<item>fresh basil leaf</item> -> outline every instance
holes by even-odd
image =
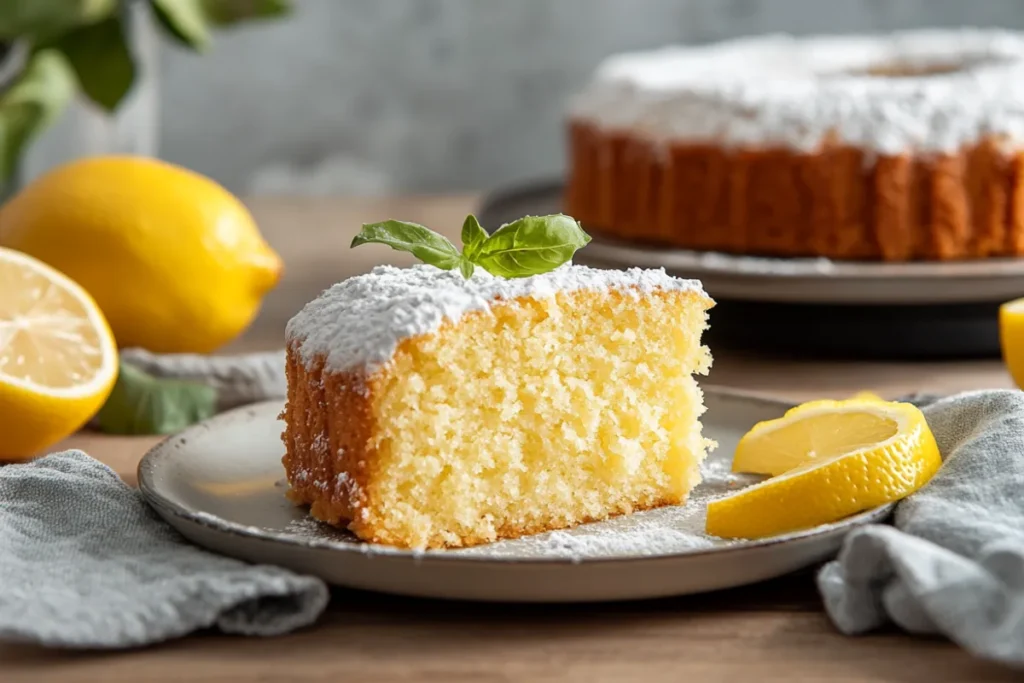
[[[37,40],[50,38],[74,27],[97,22],[113,14],[118,6],[117,0],[0,0],[0,40],[12,40],[26,38]]]
[[[209,43],[210,37],[206,13],[203,0],[150,0],[156,16],[163,27],[182,44],[197,51],[203,51]]]
[[[463,276],[467,280],[471,278],[475,271],[475,266],[472,262],[465,258],[463,258],[459,264],[460,271]]]
[[[97,415],[95,420],[101,430],[108,433],[137,435],[174,433],[215,414],[217,396],[214,387],[186,381],[156,378],[122,361],[119,367],[119,375],[112,393]]]
[[[119,16],[112,16],[100,22],[76,29],[62,37],[53,45],[65,54],[77,75],[83,91],[91,100],[108,112],[114,112],[131,89],[135,78],[135,64],[125,37],[124,27]]]
[[[474,259],[475,263],[494,275],[509,278],[525,277],[548,272],[570,261],[576,251],[590,242],[590,238],[573,218],[560,214],[536,217],[528,216],[508,224],[493,233],[480,247]]]
[[[393,220],[363,225],[361,231],[352,241],[351,248],[368,243],[376,243],[388,245],[394,249],[411,253],[423,262],[445,270],[450,270],[460,265],[461,257],[458,251],[447,238],[419,224]]]
[[[488,238],[488,234],[480,224],[476,217],[471,214],[465,219],[461,233],[461,238],[464,256],[468,260],[472,261],[479,249]]]
[[[289,13],[293,9],[291,0],[202,0],[203,9],[208,21],[219,26],[224,26],[251,19],[258,19],[276,17]]]
[[[74,73],[63,55],[56,50],[46,49],[32,54],[19,77],[0,97],[0,185],[4,184],[14,172],[23,149],[35,136],[55,121],[73,97],[77,86]]]

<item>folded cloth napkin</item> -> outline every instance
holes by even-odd
[[[287,395],[287,385],[285,373],[285,354],[283,350],[268,352],[223,356],[210,356],[195,354],[156,354],[142,349],[135,348],[123,350],[120,355],[121,360],[153,376],[165,378],[191,381],[206,384],[217,391],[217,409],[221,411],[265,400],[284,399]]]
[[[875,525],[864,527],[847,535],[838,559],[823,567],[817,578],[828,614],[840,630],[848,634],[864,633],[890,621],[914,634],[942,634],[972,653],[1013,666],[1024,667],[1024,391],[989,391],[967,393],[943,399],[927,398],[917,399],[932,429],[945,462],[934,478],[926,486],[897,505],[893,526]]]
[[[125,485],[111,469],[80,451],[63,451],[28,463],[0,466],[0,638],[57,647],[90,648],[123,648],[153,643],[212,626],[225,632],[260,636],[280,634],[312,623],[328,603],[328,587],[318,579],[300,576],[280,568],[249,564],[210,553],[193,546],[156,515],[137,491]]]

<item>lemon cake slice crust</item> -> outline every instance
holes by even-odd
[[[693,374],[707,372],[711,357],[699,341],[711,302],[699,288],[666,276],[655,286],[634,276],[618,286],[559,288],[493,300],[486,306],[447,315],[434,330],[397,339],[386,361],[340,368],[321,343],[308,344],[309,336],[293,335],[288,344],[289,397],[285,413],[285,463],[292,500],[310,506],[314,518],[348,528],[363,540],[409,548],[460,547],[555,529],[683,501],[699,480],[699,465],[706,451],[699,420],[704,404]]]

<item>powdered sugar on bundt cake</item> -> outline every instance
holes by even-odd
[[[426,264],[406,268],[379,265],[369,273],[351,278],[334,285],[308,304],[289,322],[286,332],[287,341],[305,362],[323,362],[325,370],[341,372],[363,367],[370,369],[390,360],[401,340],[436,331],[446,320],[455,322],[471,311],[487,310],[495,301],[507,302],[520,297],[547,298],[559,293],[586,290],[618,290],[628,295],[639,296],[657,290],[688,290],[704,294],[700,282],[670,276],[662,269],[601,270],[582,266],[566,265],[548,273],[524,278],[508,279],[494,276],[479,268],[468,281],[457,271],[445,271]]]
[[[1003,136],[1017,143],[1024,139],[1024,34],[998,30],[910,30],[886,35],[798,37],[775,35],[738,39],[705,46],[679,46],[613,56],[599,67],[591,83],[573,104],[571,115],[606,129],[625,128],[653,139],[705,141],[737,146],[778,146],[811,152],[826,141],[850,145],[883,154],[898,154],[911,150],[949,152],[988,136]]]

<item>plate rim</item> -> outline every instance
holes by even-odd
[[[832,523],[763,539],[746,540],[730,545],[645,555],[594,557],[571,557],[561,556],[523,557],[480,554],[456,554],[448,550],[416,550],[366,543],[342,543],[326,539],[302,538],[292,534],[236,523],[205,511],[192,511],[161,493],[154,479],[159,459],[170,457],[183,439],[192,442],[195,435],[218,427],[220,422],[228,423],[243,419],[246,413],[253,420],[259,411],[273,412],[272,407],[280,409],[285,399],[275,399],[241,406],[218,414],[165,438],[145,452],[136,469],[139,489],[145,501],[158,512],[220,532],[264,542],[275,542],[307,550],[330,550],[353,555],[427,562],[452,563],[495,563],[520,566],[583,565],[587,566],[639,562],[665,562],[694,557],[720,556],[736,553],[758,551],[781,545],[812,540],[829,535],[848,527],[849,532],[867,524],[881,523],[892,514],[898,502],[885,504]],[[774,403],[780,407],[791,406],[791,402],[733,388],[704,385],[703,392],[717,394],[723,397]]]
[[[876,262],[831,260],[824,257],[774,257],[732,254],[725,252],[691,250],[667,247],[662,249],[633,244],[596,234],[588,246],[599,256],[607,259],[614,258],[615,252],[639,255],[643,258],[657,258],[673,268],[688,268],[698,274],[716,274],[753,280],[767,278],[791,280],[804,279],[867,281],[894,280],[925,282],[935,280],[981,278],[989,280],[1024,278],[1024,258],[1000,257],[983,260],[941,261]],[[710,265],[704,261],[712,256],[721,265]],[[785,268],[772,269],[772,264],[785,263]],[[821,268],[822,263],[828,263],[827,267]]]

